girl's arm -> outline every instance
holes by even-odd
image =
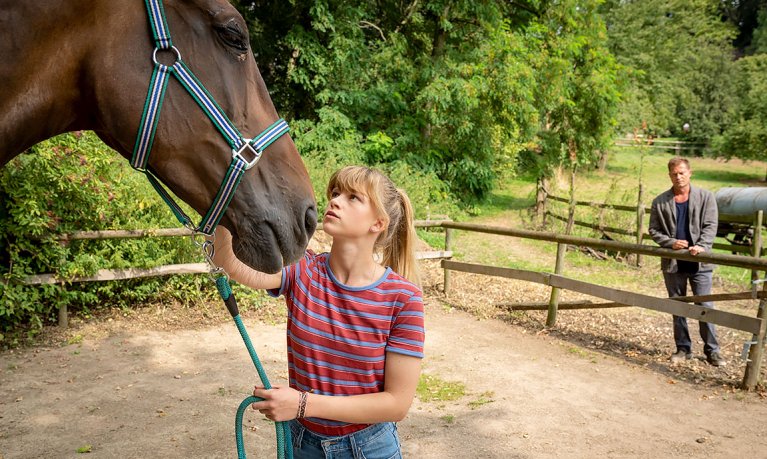
[[[329,396],[309,393],[307,399],[305,417],[313,417],[352,423],[398,422],[404,419],[412,403],[420,375],[421,359],[419,358],[387,351],[386,355],[384,391],[377,393],[349,396]],[[253,395],[265,399],[251,405],[268,418],[275,421],[285,421],[296,418],[299,401],[299,392],[286,386],[276,386],[270,390],[255,388]]]
[[[239,260],[233,253],[231,233],[224,226],[219,226],[216,231],[214,243],[215,250],[213,260],[216,265],[225,269],[230,278],[242,284],[255,289],[275,289],[281,287],[282,272],[272,274],[268,274],[254,270]]]

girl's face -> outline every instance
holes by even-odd
[[[335,187],[331,192],[330,197],[323,221],[323,230],[331,236],[360,237],[369,234],[379,232],[383,222],[375,212],[368,196],[361,192],[351,190],[343,191]]]

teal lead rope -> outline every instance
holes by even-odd
[[[272,388],[264,369],[257,355],[240,316],[235,298],[226,276],[216,277],[216,286],[228,310],[232,316],[249,353],[263,385],[267,390]],[[275,422],[277,442],[278,459],[293,459],[293,453],[289,422]],[[242,401],[238,408],[235,423],[235,431],[238,459],[246,459],[244,448],[242,430],[242,422],[244,413],[248,406],[264,399],[250,395]]]

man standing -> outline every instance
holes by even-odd
[[[692,256],[711,250],[717,230],[718,218],[718,211],[714,195],[709,191],[690,185],[692,171],[687,159],[677,157],[669,160],[668,167],[672,188],[656,197],[652,203],[649,232],[654,241],[662,247],[677,250],[687,250]],[[661,267],[669,297],[686,296],[688,281],[691,287],[693,295],[707,295],[711,293],[713,264],[661,258]],[[681,316],[673,316],[674,332],[676,351],[671,357],[672,363],[678,363],[692,358],[691,341],[686,318]],[[714,325],[700,321],[700,335],[703,341],[707,361],[714,366],[723,366],[727,364],[721,356]],[[698,303],[705,307],[713,308],[713,302]]]

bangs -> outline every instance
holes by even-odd
[[[329,200],[333,191],[337,189],[342,192],[351,192],[359,194],[363,194],[369,198],[375,194],[371,192],[374,186],[374,177],[371,170],[366,168],[350,166],[337,171],[331,178],[328,184],[326,192],[326,196]]]

